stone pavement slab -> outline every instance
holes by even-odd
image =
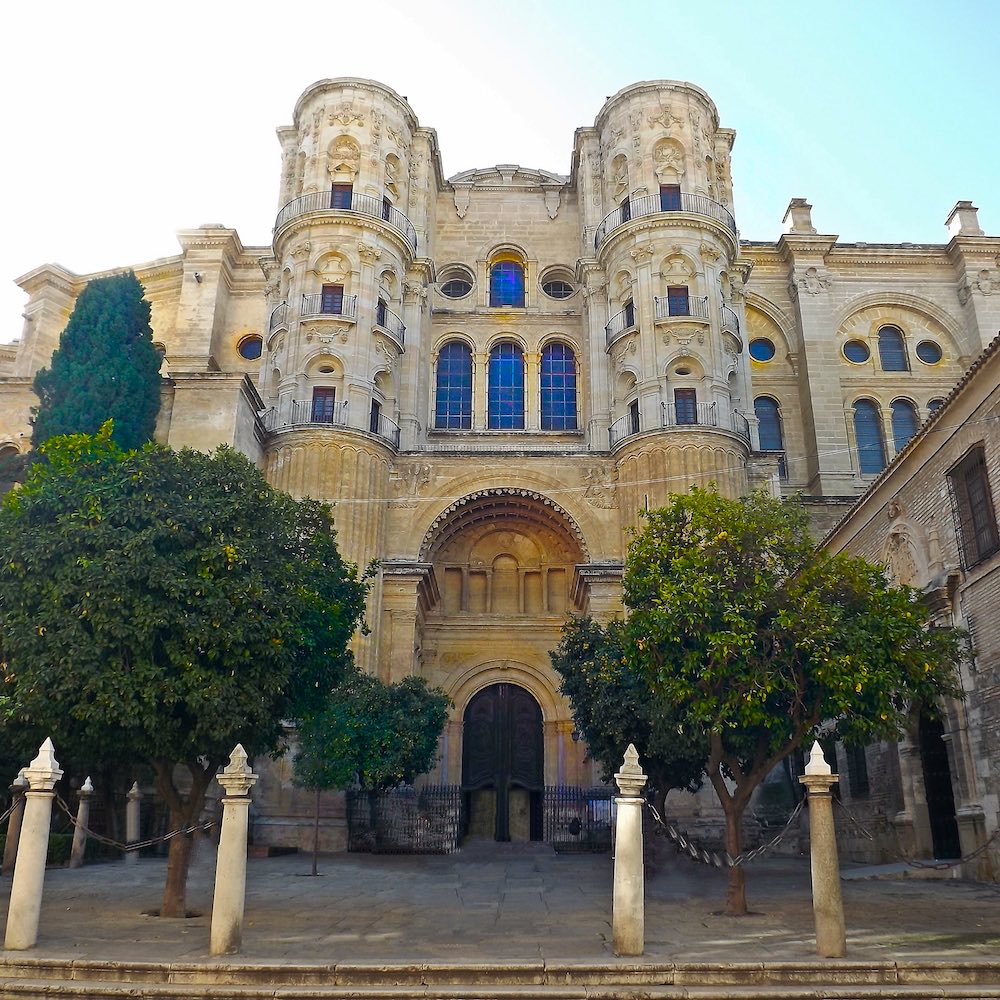
[[[557,855],[536,850],[487,855],[480,849],[446,856],[331,855],[321,859],[320,877],[309,877],[309,858],[296,856],[249,860],[246,914],[241,961],[277,963],[404,962],[613,962],[610,944],[612,860],[606,855]],[[720,915],[726,879],[722,872],[673,857],[646,884],[646,962],[808,961],[815,958],[808,861],[798,858],[763,859],[748,869],[748,895],[753,914],[741,919]],[[207,960],[214,859],[210,849],[201,844],[190,874],[188,905],[202,915],[184,920],[164,920],[145,913],[159,906],[166,862],[154,858],[130,867],[119,863],[47,871],[38,945],[31,956],[102,960],[178,962]],[[884,880],[852,879],[843,883],[850,961],[1000,959],[1000,887],[954,880]],[[0,881],[0,911],[5,917],[10,879]]]

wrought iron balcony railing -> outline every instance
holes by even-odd
[[[269,332],[273,332],[276,329],[281,326],[287,325],[288,319],[288,306],[287,302],[280,302],[272,311],[269,318]]]
[[[336,298],[332,298],[328,295],[324,297],[323,293],[310,293],[302,295],[301,310],[301,317],[329,316],[355,320],[357,315],[357,295],[347,295]]]
[[[405,326],[401,318],[389,309],[380,299],[376,309],[376,326],[392,338],[402,351],[404,345],[405,331]]]
[[[594,245],[597,250],[616,229],[634,219],[656,214],[692,214],[706,216],[721,224],[736,236],[737,231],[735,221],[731,213],[721,204],[705,196],[683,192],[667,197],[660,194],[644,195],[631,198],[607,215],[595,230]]]
[[[709,316],[708,300],[707,296],[690,296],[683,298],[664,296],[656,296],[654,300],[656,321],[677,317],[691,317],[708,320]]]
[[[299,426],[325,426],[348,427],[348,402],[333,403],[327,398],[292,400],[289,411],[282,413],[276,407],[265,411],[262,417],[266,429],[270,431]],[[393,420],[379,412],[372,414],[368,426],[357,430],[364,430],[388,441],[398,449],[400,436],[400,428]]]
[[[609,429],[609,445],[612,449],[620,442],[630,436],[640,432],[640,423],[639,414],[634,411],[630,411],[612,423]]]
[[[661,403],[661,428],[696,427],[722,427],[733,432],[746,441],[750,442],[750,431],[749,422],[743,414],[736,412],[730,412],[728,420],[720,420],[717,402],[693,402]],[[631,410],[614,422],[609,429],[609,445],[612,449],[619,443],[629,437],[639,433],[642,428],[639,415],[636,411]]]
[[[722,313],[722,325],[723,329],[730,329],[739,336],[740,334],[740,326],[738,314],[732,308],[723,303],[721,311]]]
[[[370,421],[370,432],[392,443],[395,448],[398,449],[400,438],[400,426],[381,412],[376,413],[372,413]]]
[[[606,325],[606,344],[608,348],[622,335],[629,330],[635,328],[637,321],[635,306],[631,304],[612,317]]]
[[[350,208],[335,203],[340,196],[329,191],[320,191],[306,194],[294,199],[283,206],[277,215],[274,226],[275,232],[297,217],[321,211],[358,214],[382,220],[397,230],[403,235],[410,247],[412,252],[416,253],[417,241],[415,228],[405,214],[386,201],[374,196],[357,193],[351,193]]]

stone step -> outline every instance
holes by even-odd
[[[603,964],[514,963],[508,964],[248,964],[220,961],[197,963],[168,963],[68,960],[0,957],[0,997],[47,997],[254,998],[354,998],[358,1000],[532,1000],[626,1000],[683,997],[709,999],[764,998],[847,1000],[909,998],[954,998],[958,1000],[1000,1000],[1000,962],[879,962]]]

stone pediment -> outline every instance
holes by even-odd
[[[568,177],[547,171],[522,167],[515,164],[501,164],[496,166],[485,168],[476,168],[460,172],[447,180],[454,186],[464,187],[518,189],[530,189],[549,188],[553,186],[562,186],[568,183]]]

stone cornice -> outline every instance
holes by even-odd
[[[324,92],[338,92],[344,90],[362,91],[373,95],[377,94],[389,98],[395,102],[403,113],[412,132],[419,128],[419,123],[413,110],[406,99],[391,88],[373,79],[346,77],[338,77],[319,80],[310,85],[299,97],[294,108],[293,117],[296,129],[301,123],[301,113],[305,104],[318,94]]]
[[[739,244],[735,234],[726,226],[707,217],[680,212],[657,213],[632,219],[618,227],[605,241],[599,250],[598,259],[605,262],[621,243],[640,233],[655,232],[665,240],[679,229],[693,229],[721,236],[730,250],[729,256],[734,257],[738,254]],[[666,252],[665,244],[662,252]]]
[[[836,244],[838,237],[833,235],[782,234],[777,244],[778,252],[784,260],[789,260],[798,255],[808,258],[825,257]]]

